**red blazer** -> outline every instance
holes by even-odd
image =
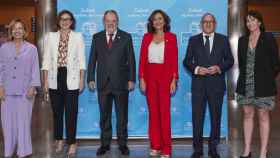
[[[171,79],[175,78],[178,79],[178,51],[176,35],[170,32],[165,32],[164,35],[165,42],[164,55],[164,63],[163,63],[165,67],[166,73],[162,74],[165,79]],[[144,78],[144,80],[147,74],[148,64],[148,48],[150,44],[153,39],[153,34],[151,33],[146,33],[143,38],[142,41],[140,52],[139,72],[139,79]]]

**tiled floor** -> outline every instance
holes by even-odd
[[[103,156],[100,156],[100,158],[149,158],[149,149],[147,145],[130,145],[130,156],[122,156],[118,150],[117,146],[113,146],[111,150]],[[173,148],[173,152],[172,157],[175,158],[189,158],[192,152],[192,148],[191,145],[174,145]],[[95,156],[95,152],[97,148],[96,146],[84,146],[79,148],[77,156],[79,158],[94,158],[98,156]],[[224,157],[228,157],[228,150],[227,145],[222,145],[221,147],[220,145],[221,156]],[[205,153],[207,153],[207,149],[205,149]],[[207,158],[207,155],[205,155],[205,158]]]
[[[36,102],[34,107],[32,125],[33,150],[34,150],[33,158],[62,158],[66,156],[62,155],[58,155],[52,154],[53,145],[51,138],[52,138],[51,127],[51,113],[50,106],[41,101],[40,96]],[[224,140],[219,147],[219,151],[222,158],[238,158],[242,150],[242,130],[241,125],[242,114],[239,108],[235,106],[234,102],[230,102],[229,107],[229,130],[230,132],[228,141]],[[272,113],[272,117],[271,127],[272,127],[270,143],[270,157],[275,158],[280,158],[280,109],[277,105],[275,109]],[[189,158],[192,152],[191,139],[179,139],[173,140],[173,149],[172,158]],[[129,158],[147,158],[149,153],[149,144],[147,140],[129,140],[130,154]],[[99,144],[98,140],[80,140],[79,143],[77,158],[94,158],[96,157],[95,153],[97,149]],[[110,152],[100,158],[114,158],[129,157],[127,156],[121,156],[119,152],[115,142],[114,141]],[[253,157],[258,157],[258,147],[259,141],[257,126],[255,129],[252,153],[253,151]],[[3,139],[0,131],[0,158],[3,154]],[[207,156],[207,144],[205,144],[204,154],[205,153],[204,158],[208,157]],[[65,146],[65,153],[67,149]]]

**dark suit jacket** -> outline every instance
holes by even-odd
[[[192,73],[192,93],[200,93],[205,88],[207,88],[213,92],[224,92],[226,87],[225,84],[225,72],[230,69],[234,62],[230,47],[229,42],[227,37],[221,34],[215,33],[214,37],[213,46],[211,52],[211,54],[207,53],[204,46],[203,37],[203,33],[190,37],[186,55],[186,56],[183,62],[184,66]],[[209,76],[202,76],[194,74],[195,68],[198,66],[209,67],[215,65],[219,65],[221,72],[221,74],[217,74]]]
[[[131,35],[119,29],[118,28],[117,33],[112,45],[112,49],[108,49],[107,44],[106,36],[106,32],[102,31],[93,35],[92,43],[89,61],[88,67],[88,71],[87,82],[95,81],[95,76],[97,68],[97,73],[96,77],[98,81],[96,82],[98,91],[103,91],[106,86],[106,89],[109,82],[111,87],[109,87],[110,91],[119,92],[126,92],[128,89],[128,81],[135,81],[135,58],[133,46],[132,39]]]
[[[172,79],[174,78],[178,79],[178,51],[176,35],[170,32],[165,32],[164,35],[164,40],[165,44],[164,51],[164,65],[165,73],[161,76],[165,79],[166,79],[171,82]],[[148,50],[149,46],[153,39],[153,34],[151,33],[146,33],[143,38],[141,46],[140,58],[139,67],[139,79],[143,78],[146,80],[150,77],[146,75],[149,68],[148,57]]]
[[[255,85],[255,97],[261,97],[272,96],[276,94],[276,87],[275,78],[278,73],[280,69],[280,65],[279,60],[277,43],[271,33],[261,33],[256,46],[255,53],[254,77]],[[249,36],[244,36],[239,38],[238,45],[238,55],[239,69],[240,73],[238,79],[236,92],[240,94],[245,95],[246,70],[247,54],[249,40]]]

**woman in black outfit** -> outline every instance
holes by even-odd
[[[244,140],[244,148],[242,156],[240,158],[251,158],[251,144],[254,122],[254,116],[255,112],[258,114],[259,128],[261,142],[259,158],[267,158],[267,149],[269,137],[270,125],[270,116],[269,118],[270,111],[275,107],[276,84],[275,79],[279,71],[280,65],[277,44],[272,34],[265,32],[265,29],[262,16],[258,11],[249,11],[246,17],[247,34],[239,39],[238,44],[238,52],[239,70],[240,72],[237,84],[237,101],[239,105],[243,107],[243,112],[244,116],[243,120]]]

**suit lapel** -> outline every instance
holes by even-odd
[[[69,34],[68,48],[67,52],[68,54],[72,52],[69,50],[72,50],[73,43],[74,39],[73,40],[74,36],[73,38],[73,33],[71,30]]]
[[[103,31],[102,34],[101,38],[100,36],[101,40],[100,38],[101,44],[101,48],[103,48],[107,50],[108,48],[107,44],[106,31]]]
[[[54,55],[57,57],[59,52],[58,48],[59,48],[60,34],[59,30],[58,32],[55,32],[54,37],[54,46],[56,51],[54,51],[58,54]]]
[[[102,37],[102,43],[105,49],[110,51],[107,52],[111,52],[111,50],[119,44],[117,44],[120,40],[121,42],[121,34],[119,30],[117,30],[117,33],[114,39],[113,40],[111,49],[108,48],[107,39],[106,35],[106,31],[104,30]]]
[[[264,35],[265,34],[261,33],[257,41],[257,43],[255,48],[255,52],[257,55],[257,50],[258,50],[263,40],[264,36]],[[247,36],[246,35],[244,44],[246,44],[244,47],[246,51],[247,54],[249,47],[249,36]]]
[[[168,59],[167,56],[168,56],[167,53],[169,52],[168,49],[169,42],[168,39],[169,39],[168,34],[166,31],[164,34],[164,62],[165,64]]]
[[[203,36],[202,32],[199,37],[200,44],[203,51],[203,55],[204,54],[207,56],[205,57],[209,57],[209,53],[207,53],[207,51],[205,49],[203,37]]]
[[[244,45],[245,51],[246,49],[244,56],[245,54],[245,58],[247,58],[247,54],[249,45],[249,36],[246,36],[245,39],[245,43],[244,41],[245,47]]]
[[[259,47],[263,44],[261,44],[263,41],[264,35],[262,32],[259,36],[259,38],[258,38],[255,50],[256,55],[257,54],[259,49],[261,48]]]
[[[117,32],[112,44],[112,48],[111,49],[115,48],[121,40],[121,34],[119,30],[117,30]]]
[[[214,32],[214,36],[212,48],[210,52],[211,52],[210,55],[211,56],[213,56],[216,49],[217,43],[217,36]]]
[[[205,48],[203,39],[203,35],[202,32],[199,36],[199,42],[201,46],[201,48],[205,49],[203,48]]]
[[[106,32],[104,29],[101,33],[101,36],[97,39],[98,43],[98,46],[96,46],[103,50],[105,51],[103,52],[108,52],[107,40],[106,36]]]

